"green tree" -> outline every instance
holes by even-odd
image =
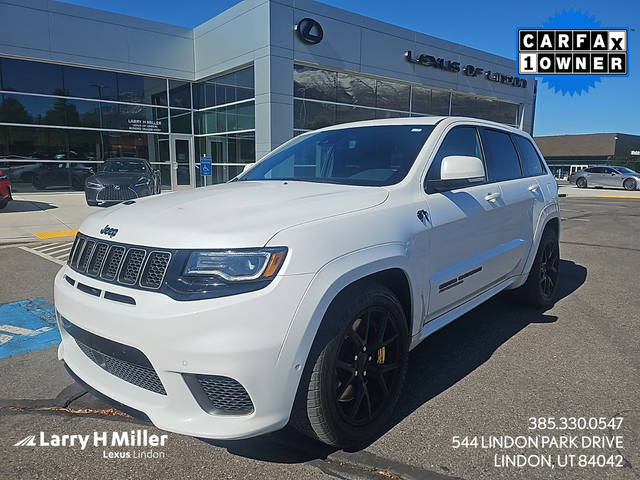
[[[10,97],[6,97],[0,104],[0,122],[11,123],[32,123],[33,119],[19,100]]]

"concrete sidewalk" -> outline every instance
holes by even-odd
[[[98,207],[91,207],[87,206],[83,192],[67,192],[63,193],[30,193],[14,194],[6,209],[0,210],[0,244],[34,241],[39,241],[44,239],[74,237],[79,224],[90,214],[101,209]]]

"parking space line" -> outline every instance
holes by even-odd
[[[37,232],[32,235],[37,236],[35,237],[42,239],[46,239],[66,237],[71,237],[75,236],[78,231],[77,229],[70,229],[68,230],[51,231],[43,232]]]
[[[40,257],[58,264],[63,266],[66,262],[49,255],[46,254],[34,249],[28,247],[22,246],[21,245],[20,249],[27,252],[34,254]]]
[[[6,343],[14,337],[10,335],[0,334],[0,345]]]
[[[640,199],[640,195],[599,195],[596,197],[601,198],[611,198],[630,199]]]
[[[47,243],[42,245],[34,246],[33,249],[40,251],[45,252],[50,249],[54,249],[59,247],[72,245],[73,243],[71,240],[70,242],[54,243]]]
[[[66,247],[52,249],[42,253],[56,257],[62,254],[67,253],[67,255],[71,247],[69,246],[64,246]]]

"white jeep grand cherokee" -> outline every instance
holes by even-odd
[[[486,121],[448,116],[360,122],[330,127],[296,136],[227,184],[130,201],[88,217],[81,227],[68,262],[55,279],[55,301],[62,338],[59,355],[75,378],[113,400],[145,414],[158,427],[183,434],[220,439],[244,438],[283,428],[289,421],[300,430],[331,445],[354,448],[370,440],[383,429],[400,395],[407,368],[408,351],[437,330],[504,289],[517,289],[522,300],[540,308],[552,304],[558,282],[559,218],[556,183],[531,138],[523,131]]]

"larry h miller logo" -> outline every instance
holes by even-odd
[[[152,448],[165,447],[169,436],[165,434],[160,435],[150,434],[145,428],[136,430],[126,431],[101,432],[95,431],[91,434],[47,434],[41,430],[38,435],[29,435],[15,443],[13,447],[38,447],[77,448],[83,451],[89,447],[102,448],[102,458],[109,459],[152,459],[165,458],[165,452],[154,450]]]

